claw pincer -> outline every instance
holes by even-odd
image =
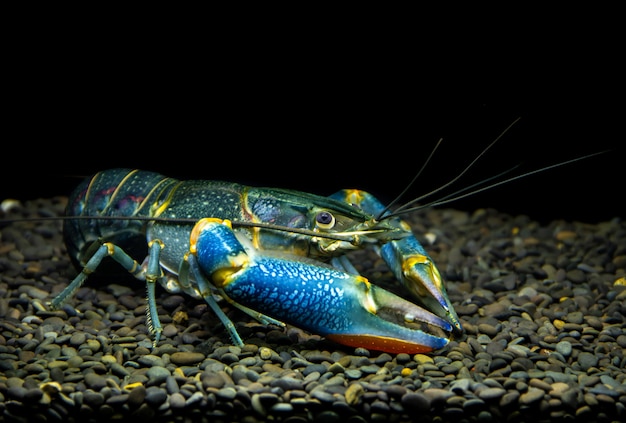
[[[219,292],[229,300],[255,310],[263,310],[264,314],[346,345],[395,352],[417,353],[428,352],[442,348],[448,344],[449,340],[445,333],[452,330],[450,323],[384,289],[372,284],[364,277],[345,273],[332,268],[273,256],[265,256],[243,246],[233,231],[228,220],[214,219],[202,219],[195,226],[191,235],[191,250],[194,255],[201,274],[206,276]],[[439,329],[441,336],[434,334]]]

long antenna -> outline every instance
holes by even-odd
[[[441,186],[404,204],[396,209],[393,214],[396,215],[407,207],[432,195],[442,190],[456,182],[498,141],[509,131],[511,127],[519,121],[522,117],[519,117],[510,124],[485,148],[470,162],[468,166],[464,169],[455,177],[448,182]],[[382,217],[382,213],[376,218],[379,219]],[[415,178],[411,183],[412,184],[414,182]],[[388,206],[383,212],[388,209]],[[406,188],[404,192],[406,192]]]
[[[489,185],[475,190],[465,194],[452,197],[450,196],[466,191],[467,188],[462,189],[439,200],[436,200],[430,203],[411,208],[404,208],[400,211],[396,210],[391,214],[383,217],[383,219],[387,219],[391,217],[423,209],[429,207],[433,207],[443,205],[478,193],[528,176],[562,166],[609,152],[611,149],[589,154],[541,168],[530,171]],[[471,186],[476,186],[500,176],[501,174],[482,181]],[[509,168],[505,173],[511,170]]]

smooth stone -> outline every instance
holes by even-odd
[[[538,388],[530,387],[527,392],[521,394],[519,398],[520,404],[527,405],[531,404],[542,399],[545,395],[545,391]]]
[[[146,395],[146,388],[142,385],[140,385],[135,387],[129,392],[128,397],[128,404],[132,406],[138,407],[144,402]]]
[[[174,409],[181,409],[185,407],[186,401],[185,397],[180,393],[175,393],[169,396],[169,403],[171,408]]]
[[[84,378],[85,383],[87,386],[95,391],[99,391],[103,389],[107,384],[105,377],[102,376],[95,373],[88,373]]]
[[[598,362],[598,357],[594,354],[587,352],[582,352],[578,355],[577,360],[578,363],[584,371],[588,370],[589,368],[597,366]]]
[[[150,385],[158,385],[162,383],[171,375],[169,370],[167,368],[159,366],[153,366],[148,369],[145,374],[148,378]]]
[[[557,343],[555,347],[556,351],[563,355],[564,357],[568,357],[571,355],[572,349],[572,344],[568,341],[561,341]]]
[[[419,412],[426,412],[430,410],[431,403],[429,398],[425,395],[419,392],[410,392],[402,396],[401,403],[405,408]]]
[[[485,400],[490,400],[497,399],[501,397],[505,394],[506,394],[506,390],[502,388],[498,387],[493,387],[489,388],[481,389],[477,394],[480,399]]]
[[[146,391],[145,402],[150,405],[154,407],[158,407],[162,404],[167,400],[168,396],[167,392],[155,386],[147,387]]]
[[[177,365],[189,365],[196,364],[204,360],[205,356],[203,353],[189,352],[181,351],[183,352],[176,352],[170,355],[170,361]]]

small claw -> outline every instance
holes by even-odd
[[[422,305],[435,314],[449,322],[453,327],[452,331],[455,336],[463,333],[463,329],[459,318],[449,298],[444,284],[436,265],[419,244],[415,238],[408,238],[403,240],[388,243],[381,248],[381,253],[396,275],[404,285]]]
[[[437,268],[429,257],[419,255],[406,259],[403,264],[404,272],[407,279],[416,282],[411,284],[408,287],[414,294],[420,296],[425,305],[436,314],[445,319],[452,324],[454,333],[459,336],[463,331],[461,323],[455,310],[450,301],[444,284]],[[427,290],[425,295],[423,290]]]

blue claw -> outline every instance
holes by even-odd
[[[389,352],[422,353],[444,348],[449,342],[448,334],[454,329],[449,322],[410,302],[369,282],[366,278],[310,263],[265,256],[246,251],[230,228],[228,221],[219,221],[215,219],[204,219],[197,224],[192,234],[192,249],[202,272],[218,289],[220,293],[235,302],[284,322],[326,337],[340,344]]]

